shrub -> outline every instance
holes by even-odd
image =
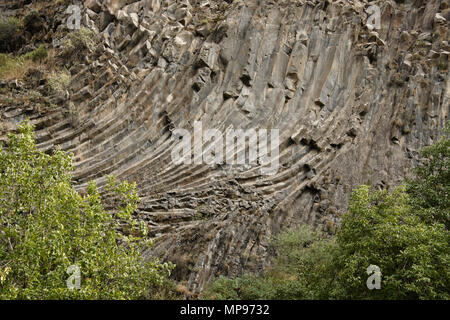
[[[0,52],[10,52],[16,50],[21,45],[18,42],[20,36],[21,30],[21,21],[16,18],[12,17],[8,17],[0,20]]]
[[[450,285],[449,216],[450,166],[449,159],[450,139],[446,136],[442,140],[422,152],[424,159],[415,171],[417,177],[407,182],[407,186],[399,187],[390,192],[385,190],[372,191],[370,186],[361,186],[352,192],[349,211],[342,219],[342,225],[335,238],[327,239],[307,226],[283,233],[273,242],[278,255],[272,266],[260,276],[250,275],[234,279],[220,278],[211,284],[204,292],[204,297],[218,299],[441,299],[446,300],[450,299]],[[371,265],[379,266],[381,273],[381,289],[369,290],[367,286],[368,275],[367,268]],[[447,125],[446,134],[450,130]]]
[[[63,41],[62,45],[63,53],[62,51],[63,56],[68,57],[75,56],[80,57],[87,51],[93,51],[95,48],[95,42],[94,40],[95,36],[95,32],[87,28],[81,28],[80,30],[68,34],[67,38]]]
[[[34,10],[31,10],[22,20],[25,30],[30,31],[28,32],[34,33],[39,32],[42,28],[42,22],[38,11]]]
[[[29,67],[30,67],[31,61],[22,61],[10,55],[6,54],[0,54],[0,79],[19,79],[23,78]]]
[[[44,46],[41,45],[38,49],[32,51],[20,56],[15,57],[11,55],[4,54],[0,54],[0,79],[23,79],[29,69],[33,67],[37,63],[42,63],[42,61],[48,57],[48,53]]]
[[[419,213],[428,223],[439,222],[445,225],[448,231],[450,224],[450,167],[450,123],[447,123],[444,132],[444,137],[435,144],[422,150],[421,153],[423,160],[414,171],[416,177],[407,181],[408,193],[411,195],[412,205],[415,211]]]
[[[66,70],[63,70],[59,72],[53,72],[49,75],[48,79],[48,83],[53,92],[61,94],[62,93],[66,90],[69,85],[71,81],[71,77],[70,72]]]
[[[446,60],[441,60],[439,61],[437,66],[439,70],[447,70],[447,64]]]
[[[20,126],[18,135],[9,134],[7,143],[0,153],[0,299],[133,299],[158,297],[157,291],[163,289],[172,268],[171,264],[161,264],[158,260],[144,261],[140,251],[151,242],[144,240],[147,226],[137,222],[131,217],[139,199],[136,193],[136,185],[126,183],[116,184],[114,179],[110,178],[107,190],[123,200],[113,213],[126,225],[128,233],[119,232],[119,225],[111,213],[105,211],[100,195],[94,182],[89,183],[85,196],[75,191],[71,183],[73,166],[71,156],[59,149],[51,155],[39,151],[34,140],[32,126],[27,123]],[[70,275],[67,271],[69,266],[78,266],[81,273],[81,289],[69,289],[66,282]]]
[[[30,59],[34,62],[40,62],[47,58],[48,57],[48,53],[44,46],[42,45],[40,45],[37,49],[30,52],[24,55],[23,54],[23,59]]]
[[[450,261],[448,232],[441,223],[426,224],[416,212],[411,210],[410,199],[403,186],[390,193],[385,191],[370,191],[370,187],[364,185],[353,192],[350,211],[343,219],[342,226],[335,239],[326,239],[306,226],[282,234],[274,244],[278,255],[272,267],[260,276],[250,275],[234,279],[220,278],[211,284],[204,292],[204,298],[226,299],[450,299],[450,273],[448,266]],[[371,265],[379,266],[382,274],[380,290],[369,290],[366,285],[368,277],[366,270]]]
[[[443,225],[435,221],[423,221],[420,212],[413,210],[410,197],[405,191],[405,187],[399,187],[392,192],[382,191],[376,191],[370,192],[370,187],[363,186],[353,191],[349,213],[343,218],[342,227],[337,236],[337,242],[339,247],[333,262],[337,270],[333,287],[329,295],[334,298],[353,299],[449,299],[450,277],[448,266],[450,261],[448,232]],[[366,269],[370,264],[377,265],[381,270],[382,276],[381,289],[369,291],[366,286],[367,273]]]
[[[277,252],[273,265],[261,275],[247,275],[232,280],[222,276],[209,285],[203,293],[203,298],[209,299],[230,300],[244,299],[245,300],[278,299],[319,299],[326,298],[329,288],[331,278],[323,275],[331,272],[333,268],[331,261],[336,247],[335,241],[326,239],[322,234],[309,226],[305,225],[283,233],[273,240],[272,244]]]
[[[48,52],[42,44],[39,48],[20,56],[15,56],[4,54],[0,54],[0,79],[23,79],[27,72],[37,64],[42,63],[48,56]]]

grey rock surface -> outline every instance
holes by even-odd
[[[266,267],[271,253],[269,247],[270,239],[282,229],[301,223],[314,224],[331,233],[339,224],[340,217],[346,210],[351,189],[366,182],[376,187],[389,188],[399,184],[418,161],[420,148],[437,141],[448,118],[450,91],[448,72],[448,20],[443,12],[448,9],[448,1],[407,1],[403,4],[392,1],[314,1],[290,0],[268,1],[157,0],[139,1],[121,0],[97,1],[85,1],[84,24],[99,31],[97,47],[80,63],[71,67],[73,79],[66,97],[51,112],[32,112],[31,117],[37,129],[39,147],[48,151],[58,145],[74,153],[76,186],[82,191],[89,180],[96,180],[101,185],[109,173],[136,182],[142,199],[137,215],[148,223],[156,244],[146,255],[159,257],[177,264],[174,276],[193,293],[200,293],[207,281],[220,275],[236,276],[246,272],[260,272]],[[172,136],[173,127],[192,130],[195,121],[202,121],[205,127],[223,130],[230,128],[280,129],[280,169],[275,176],[261,176],[258,165],[244,166],[173,165],[171,152],[176,143]],[[1,109],[2,122],[12,129],[30,113],[25,110]],[[377,3],[382,11],[380,30],[371,30],[365,25],[369,16],[364,10]],[[64,113],[71,102],[78,109],[76,123]]]

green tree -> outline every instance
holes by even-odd
[[[113,214],[104,209],[99,191],[93,182],[89,183],[85,194],[81,195],[75,190],[71,182],[73,168],[71,155],[59,150],[50,155],[38,150],[34,139],[33,128],[28,122],[20,126],[18,134],[9,134],[6,145],[0,152],[0,299],[126,299],[155,298],[166,282],[173,266],[156,260],[144,261],[141,255],[144,246],[151,245],[151,241],[144,241],[147,227],[133,220],[132,214],[136,207],[139,199],[136,193],[136,186],[126,182],[117,185],[112,177],[108,189],[111,194],[115,194],[120,204]],[[81,273],[81,286],[80,290],[67,288],[66,281],[70,275],[66,271],[72,265],[79,266]],[[118,231],[127,229],[126,233]]]
[[[336,250],[333,264],[336,271],[330,297],[344,299],[450,299],[449,291],[450,285],[450,273],[449,234],[442,223],[424,221],[419,213],[410,206],[411,200],[404,187],[400,187],[391,192],[385,191],[371,191],[369,186],[362,186],[353,191],[349,213],[343,219],[341,228],[337,235],[338,250]],[[376,265],[381,269],[382,279],[380,290],[368,290],[366,284],[367,275],[366,270],[369,265]]]
[[[407,181],[408,192],[411,196],[411,203],[415,211],[419,212],[423,218],[429,222],[436,221],[443,223],[448,231],[450,220],[450,141],[449,135],[450,133],[450,124],[449,122],[444,130],[444,137],[437,143],[422,150],[421,152],[423,159],[419,166],[414,171],[415,175],[414,179]]]
[[[402,299],[450,299],[450,268],[449,234],[444,225],[438,222],[429,223],[413,210],[404,187],[400,187],[391,192],[385,191],[371,191],[369,186],[361,186],[352,193],[350,211],[342,218],[342,225],[336,237],[328,238],[306,226],[283,233],[273,242],[278,255],[270,268],[261,275],[248,275],[234,279],[222,277],[211,284],[204,293],[204,297],[218,299]],[[381,271],[381,290],[369,290],[366,283],[368,278],[367,269],[371,265],[377,265]]]
[[[352,192],[349,211],[342,219],[342,224],[335,237],[327,238],[309,227],[304,226],[281,234],[274,242],[277,255],[271,267],[261,275],[249,275],[234,279],[222,277],[211,284],[204,293],[205,298],[226,299],[450,299],[450,252],[448,222],[449,224],[449,187],[450,183],[449,166],[449,143],[447,126],[444,138],[434,145],[424,149],[422,153],[424,158],[421,163],[415,170],[415,178],[392,191],[380,190],[373,190],[368,186],[360,186]],[[368,275],[367,270],[370,265],[379,266],[381,273],[381,289],[369,290],[367,286]]]

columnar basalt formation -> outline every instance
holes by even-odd
[[[78,62],[66,60],[73,77],[67,93],[53,98],[57,108],[41,110],[17,106],[1,108],[2,121],[7,129],[12,129],[27,116],[36,125],[39,147],[47,151],[59,146],[74,153],[75,183],[81,191],[89,180],[95,180],[101,185],[109,173],[137,183],[142,200],[137,215],[148,223],[155,245],[147,254],[178,263],[174,276],[193,292],[200,292],[208,280],[219,275],[233,276],[263,270],[269,262],[271,237],[281,230],[299,223],[315,224],[332,233],[339,224],[339,216],[346,211],[350,190],[359,184],[370,183],[375,187],[388,188],[398,184],[417,163],[420,148],[436,141],[448,117],[450,92],[448,72],[450,1],[367,1],[239,0],[231,1],[194,0],[100,1],[84,1],[81,24],[97,32],[97,47]],[[239,166],[221,165],[174,165],[170,154],[176,143],[172,135],[174,128],[193,130],[194,121],[202,121],[204,128],[280,129],[280,168],[274,176],[260,175],[260,164]],[[366,11],[371,4],[381,7],[380,30],[372,30],[366,26],[369,15]],[[58,51],[58,35],[67,34],[63,23],[54,27],[54,42]],[[64,8],[61,4],[54,19],[64,19]],[[21,84],[16,82],[3,83],[20,92]]]

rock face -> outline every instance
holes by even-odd
[[[176,263],[175,278],[186,283],[190,292],[199,293],[210,279],[219,275],[236,276],[248,271],[257,272],[265,269],[270,255],[269,244],[271,237],[282,229],[300,223],[315,224],[332,233],[347,208],[350,191],[359,184],[369,183],[376,187],[388,188],[401,182],[418,160],[419,149],[436,141],[448,117],[450,92],[448,72],[449,46],[448,22],[449,4],[448,0],[414,1],[325,1],[281,0],[275,1],[239,0],[231,1],[193,0],[169,1],[91,0],[84,3],[82,24],[99,33],[97,48],[69,70],[73,76],[67,95],[54,109],[46,112],[2,108],[2,121],[12,128],[26,116],[30,116],[37,129],[39,147],[50,150],[58,145],[74,153],[76,170],[74,180],[81,191],[92,178],[101,185],[109,173],[137,183],[142,200],[137,215],[148,223],[156,244],[146,255],[159,257]],[[272,176],[261,176],[259,164],[243,166],[174,165],[170,154],[177,143],[172,135],[174,127],[193,130],[194,121],[202,121],[204,128],[280,129],[279,172]],[[370,15],[366,11],[371,5],[379,5],[381,12],[379,31],[366,25]],[[67,105],[76,106],[77,122],[67,116]]]

